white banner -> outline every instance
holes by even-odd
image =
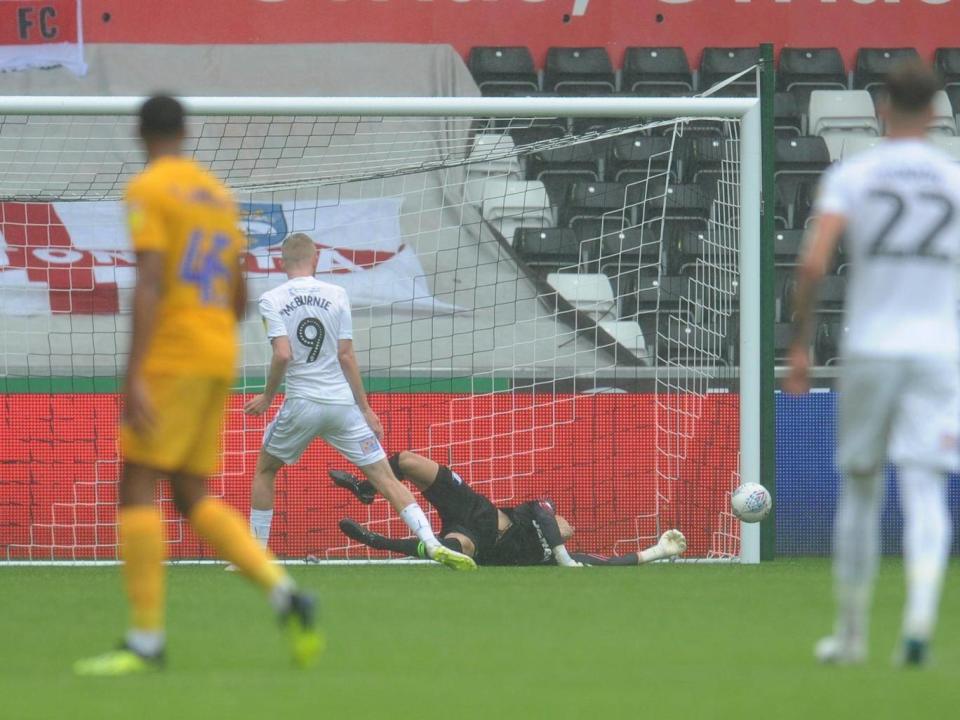
[[[129,312],[130,296],[135,280],[134,256],[130,249],[123,208],[120,202],[42,203],[0,202],[0,314],[25,315],[56,313],[89,314],[113,314]],[[403,242],[399,223],[401,200],[394,198],[343,201],[323,207],[274,203],[241,203],[241,224],[250,241],[245,261],[251,298],[286,280],[279,267],[280,243],[290,232],[304,232],[312,238],[320,250],[317,276],[346,288],[354,307],[383,307],[393,313],[425,314],[454,311],[454,307],[437,302],[431,295],[422,265],[414,249]]]
[[[20,71],[29,69],[63,67],[78,75],[85,75],[87,71],[83,50],[82,5],[80,0],[32,0],[22,1],[0,0],[0,72]]]

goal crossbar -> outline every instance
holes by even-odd
[[[758,110],[759,102],[756,98],[610,98],[599,97],[565,98],[397,97],[190,97],[178,98],[189,113],[211,115],[365,115],[438,117],[456,115],[489,117],[518,115],[534,117],[635,117],[744,117],[753,110]],[[0,113],[8,115],[135,115],[146,98],[135,96],[2,96],[0,100]]]

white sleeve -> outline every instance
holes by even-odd
[[[263,321],[268,338],[282,337],[288,335],[286,327],[280,315],[267,295],[263,295],[260,299],[258,305]]]
[[[832,214],[849,217],[855,205],[854,198],[854,190],[851,175],[843,165],[835,165],[826,171],[822,178],[814,209],[815,215]]]
[[[344,289],[342,293],[339,340],[353,340],[353,328],[350,301],[347,293]]]

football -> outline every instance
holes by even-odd
[[[765,518],[772,508],[772,499],[767,489],[758,483],[746,483],[739,486],[731,496],[731,504],[734,515],[742,521],[750,523],[758,522]]]

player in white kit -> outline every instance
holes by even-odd
[[[286,388],[284,402],[265,432],[252,486],[250,523],[252,532],[265,546],[268,542],[273,511],[275,475],[282,466],[295,463],[313,439],[320,437],[358,467],[398,513],[413,533],[424,543],[429,558],[455,569],[476,569],[473,559],[440,543],[410,490],[395,478],[380,443],[383,433],[381,422],[367,401],[353,347],[351,309],[345,289],[316,279],[314,274],[319,253],[310,237],[298,232],[286,238],[282,246],[282,264],[289,281],[263,294],[258,305],[274,352],[264,392],[247,401],[244,411],[255,416],[267,411],[285,376]]]
[[[957,470],[960,426],[960,339],[958,335],[957,259],[960,254],[960,167],[926,140],[933,96],[940,86],[936,75],[919,60],[898,67],[888,79],[886,99],[881,107],[888,138],[873,149],[831,168],[823,178],[815,212],[817,219],[808,236],[794,301],[796,333],[790,353],[791,373],[785,388],[794,393],[806,392],[811,315],[816,285],[829,268],[842,235],[850,267],[846,306],[846,334],[840,383],[837,457],[845,479],[835,518],[833,554],[837,614],[834,633],[818,642],[815,655],[821,662],[856,663],[867,659],[869,610],[879,554],[879,526],[886,461],[898,466],[904,525],[904,549],[907,591],[898,661],[909,666],[927,663],[951,540],[951,523],[946,500],[946,473]]]

